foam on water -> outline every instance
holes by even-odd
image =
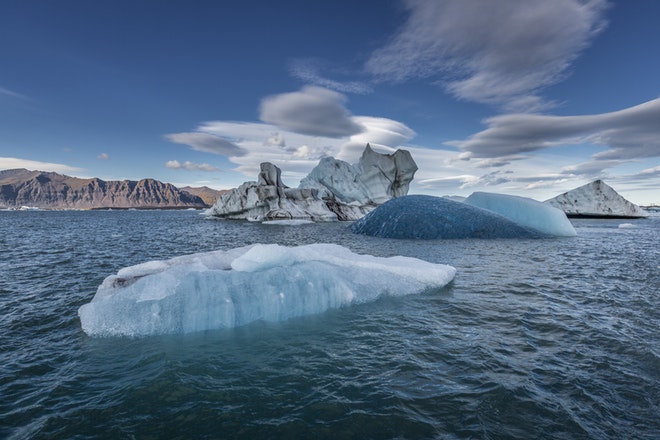
[[[259,320],[275,322],[298,316],[321,313],[329,309],[373,300],[382,295],[404,295],[444,286],[456,275],[454,267],[401,256],[385,258],[356,254],[339,245],[323,244],[289,247],[272,244],[247,246],[226,251],[217,251],[183,256],[163,261],[152,261],[121,269],[118,273],[105,279],[91,302],[80,307],[79,314],[83,330],[89,335],[110,336],[115,335],[136,336],[156,334],[187,333],[204,330],[235,327]]]

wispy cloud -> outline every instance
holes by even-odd
[[[239,156],[247,153],[245,150],[234,143],[224,138],[212,134],[200,132],[183,132],[163,135],[164,137],[172,142],[190,146],[193,150],[215,154],[229,156]]]
[[[71,173],[84,171],[84,169],[63,164],[37,161],[17,158],[9,157],[0,157],[0,169],[10,169],[23,168],[31,170],[56,172],[61,173]]]
[[[110,157],[109,156],[107,153],[102,153],[96,157],[98,158],[96,159],[101,160],[109,160]]]
[[[0,87],[0,95],[3,95],[8,96],[12,98],[23,100],[25,101],[31,99],[26,96],[22,94],[13,91],[2,87]]]
[[[213,172],[220,170],[216,167],[206,163],[199,164],[194,162],[188,161],[181,163],[177,160],[171,160],[165,163],[165,167],[172,169],[180,169],[190,171],[196,171]]]
[[[578,55],[605,26],[604,13],[608,5],[607,0],[507,0],[495,2],[491,0],[406,0],[405,5],[409,12],[409,18],[394,37],[384,46],[373,53],[364,66],[379,81],[401,82],[417,78],[424,78],[441,82],[449,92],[459,99],[497,105],[510,111],[537,110],[549,105],[538,96],[538,91],[561,80]]]
[[[339,81],[327,78],[320,74],[321,70],[332,70],[324,61],[317,59],[295,59],[290,64],[290,71],[291,75],[303,81],[308,84],[314,85],[330,89],[343,93],[366,94],[373,92],[372,87],[366,83],[358,81]]]
[[[505,158],[562,145],[596,144],[607,149],[595,155],[595,160],[630,160],[660,156],[660,97],[642,104],[615,112],[591,115],[571,116],[560,116],[525,114],[511,114],[496,116],[485,120],[488,128],[462,141],[451,141],[446,144],[458,147],[463,151],[462,158]]]
[[[260,119],[265,122],[301,134],[334,138],[339,138],[352,135],[360,132],[363,128],[351,119],[351,115],[344,105],[346,98],[343,94],[324,88],[313,86],[305,86],[300,91],[269,96],[263,99],[260,108]]]

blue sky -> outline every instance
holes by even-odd
[[[354,163],[368,141],[380,153],[402,148],[410,150],[419,167],[410,193],[466,196],[477,190],[522,195],[543,200],[601,177],[629,200],[641,204],[660,203],[660,2],[651,0],[408,0],[310,2],[306,1],[62,1],[2,0],[0,16],[0,170],[21,167],[110,180],[151,177],[174,184],[228,188],[256,178],[259,162],[270,161],[282,168],[284,183],[294,187],[325,154]]]

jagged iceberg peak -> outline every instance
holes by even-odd
[[[280,168],[268,162],[262,163],[257,182],[246,182],[239,187],[220,196],[214,206],[206,212],[211,216],[233,219],[245,219],[254,221],[287,220],[303,220],[322,221],[355,220],[374,209],[378,205],[392,198],[406,194],[417,167],[409,152],[401,149],[392,154],[381,154],[373,151],[368,143],[359,162],[353,165],[330,157],[323,158],[307,177],[302,180],[298,188],[289,188],[282,182]]]
[[[551,236],[568,237],[577,236],[576,231],[564,212],[557,208],[530,198],[496,193],[474,192],[463,202],[468,204],[492,211],[509,219],[516,223]]]
[[[357,164],[352,165],[332,157],[324,157],[319,163],[300,183],[299,188],[313,188],[324,189],[335,196],[337,200],[346,203],[357,203],[363,205],[379,205],[395,197],[399,197],[408,194],[409,185],[418,168],[409,151],[400,149],[396,150],[393,154],[383,154],[375,152],[368,143]]]
[[[492,211],[461,202],[457,202],[444,198],[425,195],[408,195],[388,201],[354,223],[351,228],[354,233],[362,234],[386,238],[409,239],[444,239],[467,238],[538,238],[548,236],[539,231],[517,223]]]
[[[550,199],[545,202],[564,211],[570,217],[600,217],[623,218],[641,218],[648,217],[649,214],[637,205],[629,201],[620,195],[611,187],[601,180],[596,180]]]
[[[91,302],[80,307],[79,312],[82,328],[90,336],[138,336],[160,334],[187,333],[212,329],[232,328],[260,320],[276,322],[299,316],[322,313],[326,310],[374,300],[382,295],[396,296],[419,293],[432,288],[441,288],[452,281],[456,271],[453,267],[402,256],[386,258],[357,254],[339,245],[320,244],[292,247],[259,244],[230,250],[193,254],[162,261],[152,261],[125,268],[105,279]]]

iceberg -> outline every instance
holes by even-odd
[[[186,255],[162,261],[151,261],[122,269],[102,282],[91,302],[80,307],[78,312],[83,331],[92,336],[138,336],[195,332],[213,329],[233,328],[259,320],[277,322],[300,316],[321,313],[327,310],[375,300],[382,295],[407,295],[445,286],[453,279],[456,271],[454,267],[401,256],[383,258],[355,253],[344,247],[332,244],[316,244],[293,247],[259,244],[229,250]]]
[[[344,161],[329,157],[322,158],[319,163],[300,183],[299,188],[314,188],[328,192],[334,196],[340,203],[349,204],[356,204],[360,206],[375,206],[393,198],[402,196],[408,193],[409,186],[418,168],[409,151],[398,149],[392,154],[382,154],[375,152],[368,143],[357,164],[351,165]]]
[[[492,211],[509,219],[516,223],[551,236],[568,237],[576,236],[577,234],[573,226],[563,211],[548,204],[528,198],[503,194],[482,192],[475,192],[468,197],[464,203]]]
[[[309,220],[296,219],[293,219],[289,220],[274,220],[262,221],[261,223],[265,225],[270,225],[297,226],[309,224],[313,224],[316,222]]]
[[[544,202],[564,211],[568,217],[605,218],[644,218],[650,215],[639,206],[629,201],[620,195],[611,187],[601,180],[596,180],[550,199]]]
[[[454,201],[444,198],[425,195],[409,195],[390,200],[351,225],[353,233],[389,238],[410,239],[444,239],[467,238],[539,238],[547,236],[536,230],[516,223],[494,212],[464,203]]]
[[[307,177],[302,179],[298,188],[288,188],[282,181],[280,168],[269,162],[261,163],[257,181],[246,182],[236,188],[221,195],[213,206],[205,213],[209,216],[230,219],[246,219],[252,221],[288,220],[335,221],[356,220],[382,203],[392,198],[407,194],[409,186],[418,167],[407,150],[398,150],[392,154],[382,154],[374,152],[368,143],[358,163],[352,165],[340,160],[330,157],[323,158]]]

